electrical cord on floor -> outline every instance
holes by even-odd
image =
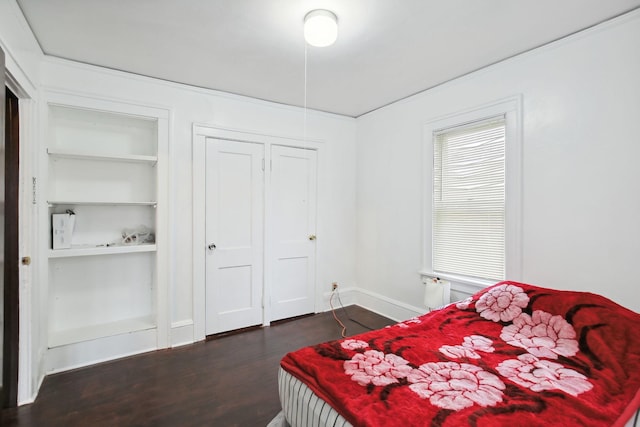
[[[338,293],[338,300],[343,311],[348,319],[349,320],[365,328],[365,329],[372,330],[376,329],[369,326],[357,320],[352,318],[348,313],[341,300],[339,292]]]
[[[341,335],[344,339],[347,335],[346,334],[346,329],[347,329],[343,322],[338,318],[335,312],[335,308],[333,306],[333,299],[335,292],[336,294],[336,289],[334,289],[331,294],[329,302],[330,304],[332,314],[337,323],[342,327]],[[339,295],[338,293],[338,297],[339,299]]]
[[[329,301],[332,313],[335,319],[342,328],[342,337],[346,337],[346,326],[340,321],[335,312],[335,309],[333,305],[333,299],[334,295],[337,295],[338,301],[345,315],[348,320],[357,324],[368,330],[373,330],[375,329],[358,321],[358,320],[352,318],[342,303],[338,289],[337,288],[332,291],[330,298],[330,301]]]

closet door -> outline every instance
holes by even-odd
[[[315,312],[315,299],[316,207],[316,189],[317,159],[316,152],[312,150],[273,145],[271,149],[271,158],[272,162],[270,191],[271,197],[270,215],[272,226],[270,231],[271,247],[270,267],[271,273],[271,320],[277,320]]]
[[[206,144],[206,235],[208,248],[206,259],[206,335],[257,325],[263,323],[263,280],[264,216],[263,196],[264,192],[264,174],[263,167],[264,149],[262,145],[209,138]]]

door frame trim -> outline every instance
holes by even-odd
[[[206,166],[205,146],[207,138],[212,138],[250,143],[264,144],[265,162],[265,183],[271,178],[266,169],[270,163],[271,145],[278,145],[315,150],[317,154],[317,172],[319,178],[321,169],[321,149],[324,144],[324,140],[313,138],[295,137],[269,134],[253,130],[240,130],[204,124],[194,124],[192,130],[192,188],[193,192],[192,219],[193,314],[193,337],[194,341],[204,340],[206,336],[206,306],[205,302],[206,274],[206,201],[205,176]],[[264,255],[263,297],[265,300],[270,293],[270,283],[266,279],[271,272],[267,262],[267,250]],[[263,326],[268,326],[271,315],[269,301],[264,300]],[[316,292],[315,311],[317,312],[321,304],[317,296],[317,267],[314,271],[314,281],[316,285]],[[269,186],[265,186],[264,202],[266,207],[270,201]],[[268,242],[268,227],[265,227],[265,242]],[[320,219],[316,214],[316,228],[319,229]],[[269,223],[270,219],[267,212],[265,218],[265,225]],[[318,177],[318,194],[320,194],[321,181]],[[319,244],[316,248],[316,261],[318,258]]]
[[[31,80],[16,63],[12,55],[5,49],[5,65],[4,74],[6,87],[18,98],[19,132],[19,175],[20,185],[18,199],[18,217],[19,221],[18,240],[19,257],[28,255],[33,257],[39,239],[37,207],[32,201],[33,193],[31,184],[38,164],[37,154],[34,149],[38,132],[38,118],[37,91]],[[38,261],[28,266],[19,265],[18,314],[19,318],[18,349],[18,371],[17,404],[20,405],[33,402],[44,377],[42,366],[42,347],[33,332],[41,320],[39,311],[33,309],[33,292],[31,284],[37,282],[38,272]]]

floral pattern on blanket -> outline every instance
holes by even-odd
[[[445,426],[512,426],[515,420],[507,418],[508,414],[518,413],[516,425],[538,425],[541,415],[549,416],[558,424],[609,426],[616,422],[616,414],[633,400],[640,400],[640,375],[637,368],[640,361],[640,344],[628,338],[640,325],[640,316],[602,297],[587,293],[559,291],[511,282],[502,282],[460,302],[380,330],[299,350],[284,357],[281,366],[304,382],[317,394],[329,402],[355,426],[393,426],[416,425]]]
[[[510,359],[500,363],[497,367],[498,372],[505,377],[518,384],[528,388],[536,392],[555,389],[563,391],[574,396],[592,389],[593,385],[589,382],[585,376],[560,364],[551,361],[541,360],[530,354],[524,354],[515,359]]]
[[[432,362],[421,365],[418,369],[412,370],[407,378],[411,384],[409,388],[423,398],[429,398],[431,404],[445,409],[458,410],[477,404],[481,406],[492,406],[503,400],[503,392],[505,385],[497,376],[471,364],[452,362]]]
[[[557,359],[559,355],[574,356],[578,350],[575,330],[563,317],[537,310],[530,316],[522,311],[528,305],[530,298],[521,287],[511,284],[502,284],[491,289],[480,297],[475,305],[475,309],[482,318],[497,322],[513,322],[503,327],[500,338],[512,346],[523,348],[527,353],[505,361],[493,367],[500,375],[535,392],[546,390],[558,390],[576,396],[593,388],[585,376],[563,365],[538,358]],[[427,399],[434,405],[444,409],[459,410],[477,404],[484,407],[493,406],[502,401],[505,385],[498,376],[474,365],[454,362],[431,362],[412,368],[409,362],[395,354],[385,354],[381,351],[368,349],[369,345],[364,341],[348,339],[340,344],[345,349],[360,351],[343,364],[345,373],[362,386],[374,385],[383,387],[402,383],[421,397]],[[490,353],[495,351],[492,340],[480,335],[465,336],[462,345],[444,345],[439,348],[440,353],[449,359],[481,359],[481,352]],[[407,323],[420,323],[416,318],[399,324],[408,327]],[[468,310],[472,300],[464,306]]]

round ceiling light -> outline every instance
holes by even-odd
[[[327,10],[318,9],[309,12],[304,19],[304,36],[307,43],[313,46],[320,47],[324,47],[332,45],[336,41],[338,32],[337,19],[335,14]]]

